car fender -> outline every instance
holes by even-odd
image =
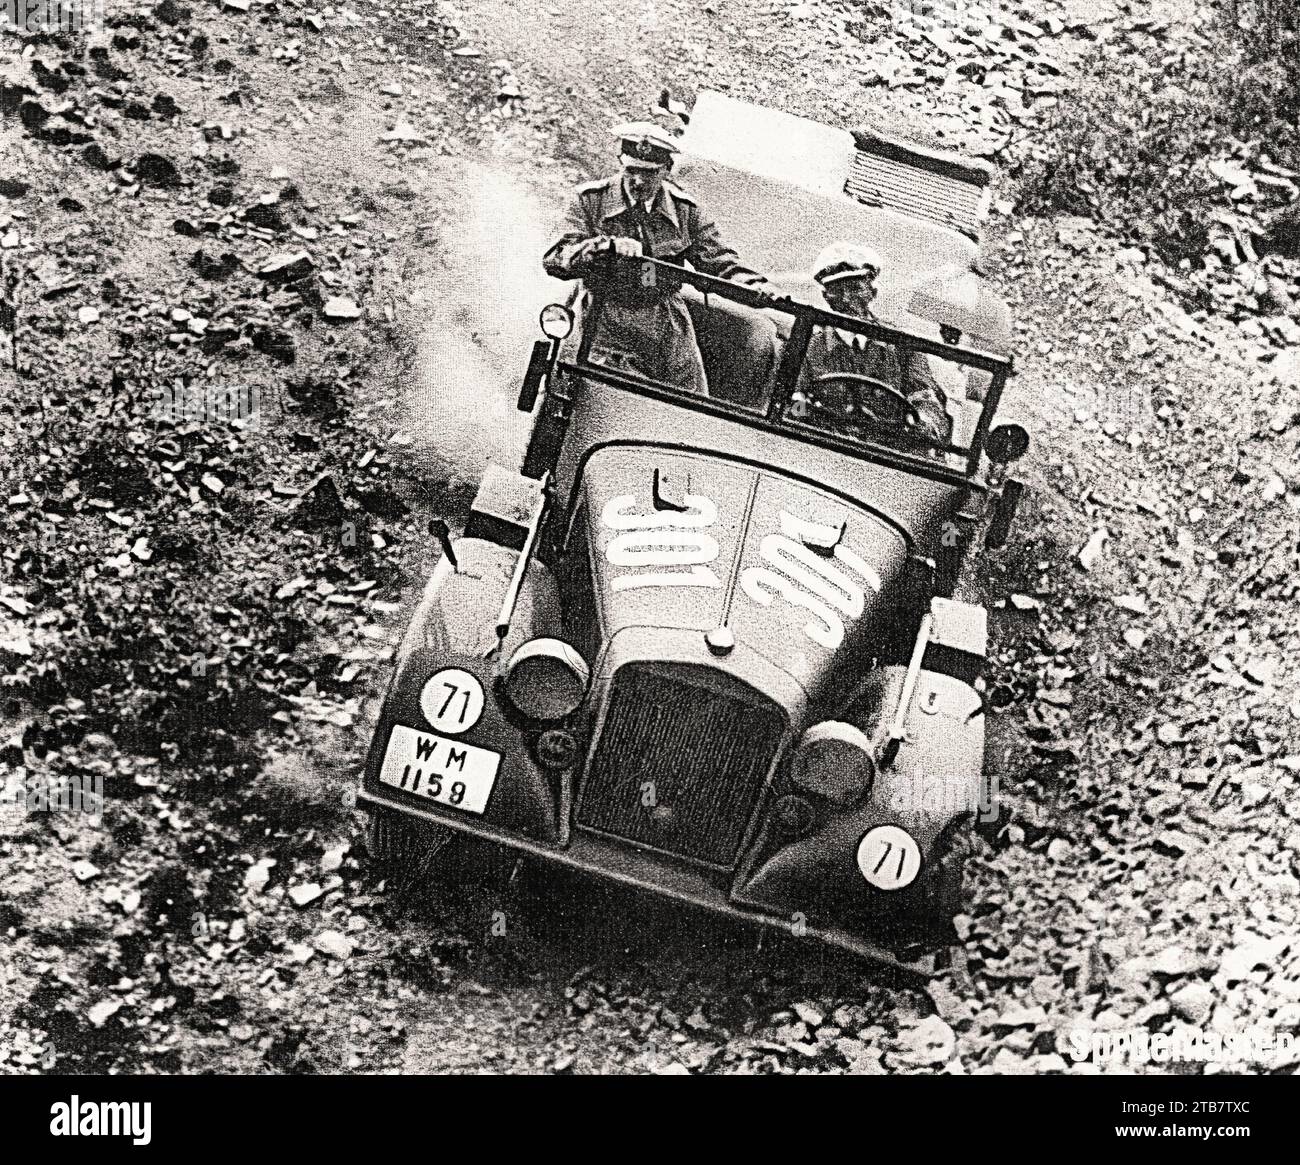
[[[451,543],[452,554],[443,557],[434,569],[402,644],[369,755],[364,789],[369,796],[436,820],[471,822],[513,830],[554,843],[560,836],[558,781],[571,774],[550,774],[536,762],[530,747],[537,733],[517,720],[500,694],[498,680],[514,649],[528,639],[557,632],[560,614],[558,587],[549,569],[535,560],[528,563],[506,637],[499,640],[495,624],[514,577],[520,552],[484,539],[462,538]],[[433,731],[421,707],[421,689],[439,672],[452,668],[471,674],[483,688],[481,717],[455,741],[487,749],[501,757],[494,787],[483,815],[474,817],[380,784],[379,775],[395,724],[426,733]]]
[[[736,900],[784,913],[810,909],[840,918],[889,907],[904,891],[882,891],[868,884],[857,867],[857,851],[867,831],[881,825],[899,825],[915,839],[923,859],[917,881],[922,880],[945,832],[958,821],[988,811],[983,782],[984,720],[980,695],[970,684],[946,674],[921,670],[907,715],[905,736],[890,764],[880,766],[869,792],[860,804],[846,809],[814,804],[813,828],[795,840],[776,839],[770,830],[755,849],[760,858],[737,888]],[[888,666],[873,672],[855,712],[849,717],[877,746],[883,741],[906,681],[906,667]]]

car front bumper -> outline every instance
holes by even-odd
[[[742,923],[775,927],[798,938],[824,943],[866,960],[926,979],[931,971],[922,963],[908,961],[863,934],[835,924],[821,924],[797,910],[782,914],[758,905],[739,904],[725,887],[709,877],[707,872],[660,854],[577,830],[564,848],[498,829],[480,821],[417,810],[406,803],[364,790],[358,796],[362,807],[388,808],[505,847],[522,854],[672,900]]]

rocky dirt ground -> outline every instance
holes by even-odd
[[[1297,544],[1296,272],[1224,244],[1211,274],[1164,269],[1121,224],[1029,218],[1016,211],[1016,175],[1091,52],[1196,52],[1199,11],[1186,4],[1003,4],[1004,23],[944,33],[896,22],[881,4],[744,0],[549,0],[538,6],[410,0],[317,9],[293,0],[118,4],[94,38],[3,38],[0,145],[0,243],[4,282],[0,410],[0,760],[10,797],[0,810],[0,1063],[7,1072],[1084,1072],[1067,1054],[1074,1030],[1300,1028]],[[928,982],[889,974],[796,942],[681,914],[635,896],[524,873],[499,897],[376,882],[350,796],[392,649],[430,562],[429,516],[462,517],[483,459],[516,457],[521,431],[510,402],[547,284],[537,261],[571,184],[607,168],[609,122],[642,114],[664,84],[684,99],[712,87],[841,124],[876,116],[1003,165],[986,266],[1019,318],[1018,391],[1041,415],[1018,534],[988,566],[994,607],[995,768],[1003,807],[969,866],[970,904]],[[160,392],[193,401],[207,385],[257,394],[261,424],[158,418]],[[1224,147],[1225,236],[1287,179]],[[65,807],[15,804],[19,788],[70,789],[87,778],[103,781],[103,821]],[[1195,282],[1236,289],[1209,312]]]

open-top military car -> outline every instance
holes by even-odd
[[[728,242],[790,296],[773,304],[744,287],[650,260],[608,258],[684,284],[709,379],[708,396],[689,394],[603,358],[597,345],[603,296],[596,290],[547,309],[519,401],[536,418],[521,471],[489,468],[461,537],[445,544],[399,653],[366,768],[360,797],[372,816],[372,850],[401,861],[445,830],[874,956],[960,908],[964,842],[973,816],[985,808],[982,673],[987,619],[969,577],[983,548],[1004,540],[1020,489],[1004,470],[1028,445],[1024,427],[995,418],[1010,369],[1007,309],[975,273],[977,229],[990,175],[982,165],[871,133],[841,131],[709,93],[693,109],[676,180],[714,209]],[[810,337],[825,327],[922,355],[944,390],[952,423],[947,441],[922,438],[888,386],[844,376],[812,393],[798,388]],[[883,256],[878,322],[828,312],[805,272],[822,246],[844,238],[868,244]]]

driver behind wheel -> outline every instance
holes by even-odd
[[[908,428],[931,441],[945,443],[949,440],[952,424],[946,409],[946,397],[935,380],[926,357],[921,352],[906,353],[906,367],[898,347],[834,327],[818,327],[811,338],[796,389],[795,400],[805,406],[810,404],[834,415],[851,415],[854,409],[843,404],[847,382],[827,382],[827,388],[838,400],[832,405],[819,390],[819,379],[839,375],[864,376],[879,381],[903,395],[916,412],[908,417]],[[881,269],[880,257],[869,247],[840,241],[823,250],[814,264],[813,274],[831,311],[875,322],[871,305],[877,294],[875,283]],[[867,389],[862,403],[878,420],[887,419],[882,408],[878,414]]]

